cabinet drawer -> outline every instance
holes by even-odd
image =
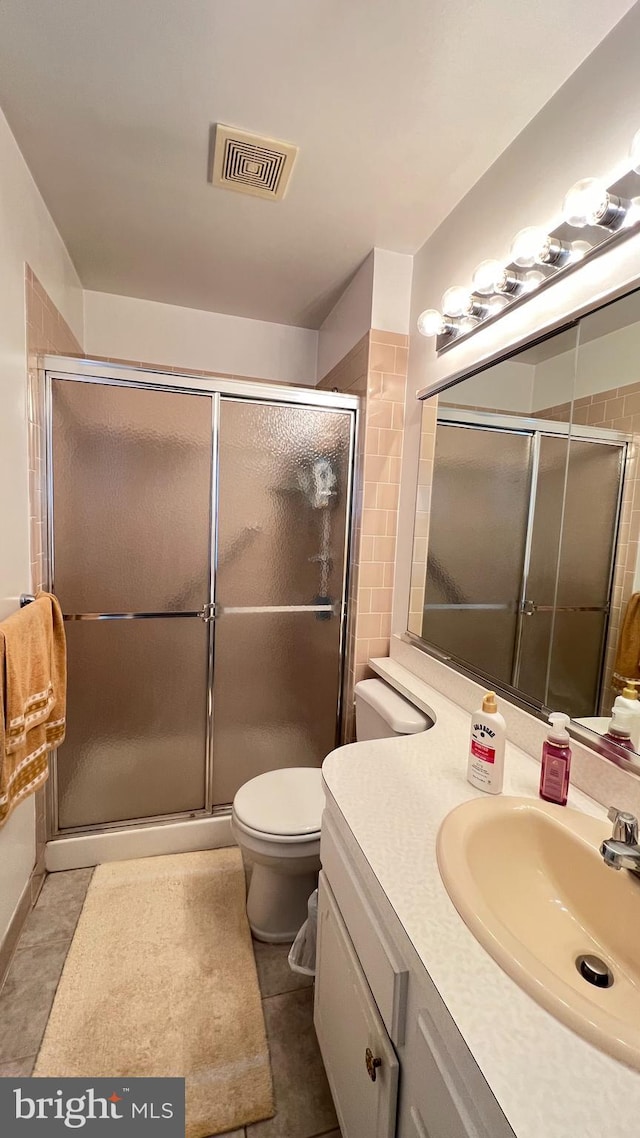
[[[317,965],[314,1010],[314,1023],[337,1113],[343,1138],[392,1138],[395,1134],[398,1085],[398,1061],[374,1001],[325,875],[321,872],[319,883]]]
[[[359,959],[385,1025],[395,1045],[400,1047],[404,1043],[408,977],[408,969],[384,931],[352,867],[348,853],[332,820],[325,811],[323,816],[321,840],[321,861]]]

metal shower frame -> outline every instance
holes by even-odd
[[[355,462],[360,403],[360,397],[333,392],[218,376],[204,377],[191,375],[187,372],[167,373],[158,368],[131,367],[80,359],[45,356],[40,363],[40,375],[43,385],[43,418],[45,507],[45,582],[50,591],[54,586],[52,411],[52,383],[61,380],[211,397],[212,429],[209,596],[202,610],[185,612],[88,613],[64,615],[68,620],[148,619],[155,617],[200,617],[208,626],[207,689],[205,759],[205,804],[202,809],[61,829],[58,825],[57,756],[53,751],[51,758],[51,776],[47,783],[47,841],[83,834],[111,833],[143,825],[153,825],[229,814],[230,806],[213,806],[214,722],[213,684],[215,661],[215,623],[218,616],[216,594],[218,543],[218,488],[220,409],[221,397],[267,406],[294,406],[351,416],[341,597],[337,605],[339,609],[338,697],[336,711],[336,745],[339,741],[343,712],[346,672],[348,593],[354,533],[357,471]],[[316,606],[286,606],[286,611],[293,610],[336,611],[336,604]]]

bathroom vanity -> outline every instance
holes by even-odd
[[[319,959],[316,987],[315,1025],[344,1138],[506,1138],[514,1134],[432,982],[351,834],[329,805],[323,821],[318,917]]]
[[[542,1138],[602,1138],[612,1124],[626,1138],[636,1134],[640,1108],[640,1074],[582,1039],[537,1003],[499,967],[467,928],[445,890],[436,862],[436,837],[443,819],[460,803],[482,796],[465,781],[469,713],[395,664],[384,678],[392,682],[404,677],[404,694],[419,693],[436,726],[417,736],[353,744],[330,754],[323,767],[327,801],[322,827],[315,1026],[344,1138]],[[507,742],[505,794],[536,797],[539,766],[529,754]],[[605,808],[573,787],[568,805],[602,820]]]

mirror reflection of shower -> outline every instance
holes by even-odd
[[[334,603],[329,594],[329,581],[332,565],[331,550],[331,507],[337,502],[338,488],[338,478],[330,458],[326,456],[319,456],[302,466],[298,474],[298,481],[301,490],[313,510],[320,511],[320,551],[309,558],[310,562],[318,564],[320,569],[318,593],[314,596],[313,603],[319,605],[330,605]],[[318,620],[326,620],[331,618],[332,614],[329,610],[315,614]]]

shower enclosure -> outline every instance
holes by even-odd
[[[534,424],[511,416],[485,416],[485,423],[465,422],[453,410],[438,417],[432,491],[427,570],[422,636],[435,646],[541,702],[574,716],[597,715],[626,449],[626,442],[614,432],[574,427],[570,436],[566,424]]]
[[[51,783],[52,838],[157,822],[186,821],[225,813],[241,783],[276,767],[319,765],[336,743],[340,716],[348,543],[357,399],[323,392],[221,380],[199,380],[105,369],[79,362],[74,369],[47,373],[50,585],[61,600],[68,642],[68,733],[54,761]]]

